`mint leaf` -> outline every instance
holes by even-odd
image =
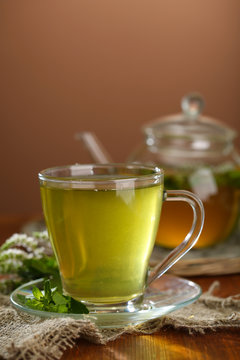
[[[67,300],[65,296],[60,294],[60,293],[56,291],[56,292],[53,293],[52,298],[55,304],[58,305],[65,305],[69,303],[69,302],[68,298]]]
[[[52,300],[52,293],[51,289],[50,280],[46,280],[44,283],[44,292],[46,300],[48,300],[48,302],[51,302]]]
[[[52,257],[46,256],[39,259],[35,258],[31,259],[25,259],[24,262],[24,268],[19,270],[19,274],[23,277],[31,279],[41,277],[45,275],[54,275],[59,273],[58,268],[57,262],[55,258],[56,257]]]
[[[33,286],[32,290],[33,296],[34,294],[35,299],[39,300],[44,297],[43,296],[43,295],[41,291],[35,286]]]
[[[78,301],[73,298],[71,298],[71,312],[76,314],[80,313],[78,314],[88,314],[89,312],[89,311],[85,305],[81,302]]]
[[[48,310],[46,311],[53,312],[58,312],[58,306],[52,303],[51,302],[48,306]]]
[[[31,308],[37,310],[45,310],[44,308],[44,304],[40,301],[36,299],[32,298],[34,299],[27,299],[26,301],[26,305]]]
[[[25,299],[26,299],[24,295],[18,294],[17,295],[18,300],[19,299],[21,303],[25,303]]]
[[[45,278],[51,277],[51,284],[53,287],[57,287],[60,292],[62,291],[62,287],[61,280],[57,263],[55,257],[52,257],[46,256],[44,257],[39,259],[33,258],[35,259],[28,259],[24,260],[24,267],[20,269],[18,273],[21,277],[27,281],[27,280],[31,280],[43,277],[47,277]]]
[[[67,305],[61,304],[62,305],[58,305],[58,312],[61,313],[68,313],[69,311],[69,309]]]

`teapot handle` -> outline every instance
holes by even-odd
[[[169,201],[183,201],[188,203],[191,207],[193,211],[193,220],[191,229],[181,244],[179,245],[173,250],[170,253],[162,262],[154,267],[151,271],[148,278],[147,285],[151,284],[151,283],[162,275],[171,267],[193,247],[196,243],[201,233],[203,227],[204,221],[204,208],[201,200],[194,194],[188,191],[182,190],[168,190],[164,192],[164,200]],[[181,214],[178,215],[181,216]]]

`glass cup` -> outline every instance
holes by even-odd
[[[141,303],[146,287],[154,280],[161,276],[197,242],[203,226],[204,218],[204,211],[201,201],[192,193],[180,190],[164,192],[164,173],[162,169],[138,165],[112,164],[100,165],[77,165],[57,167],[40,171],[39,177],[44,215],[50,239],[58,262],[64,293],[84,302],[91,309],[95,311],[109,310],[120,311],[136,311]],[[155,242],[163,200],[170,201],[185,201],[190,205],[193,211],[193,219],[192,228],[182,243],[176,248],[158,265],[150,271],[149,266],[149,261]],[[171,225],[174,227],[174,217]]]

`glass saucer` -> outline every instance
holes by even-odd
[[[140,308],[138,311],[130,312],[107,312],[95,313],[91,311],[89,314],[70,314],[49,312],[31,309],[24,302],[24,297],[32,297],[32,287],[36,286],[42,289],[43,287],[43,279],[32,281],[19,287],[11,294],[10,298],[13,305],[18,309],[26,312],[29,314],[41,317],[53,318],[60,317],[60,318],[69,317],[76,319],[83,319],[92,321],[98,326],[102,328],[119,328],[131,325],[135,325],[160,317],[191,303],[198,299],[201,294],[201,290],[200,286],[193,282],[188,280],[170,275],[163,275],[162,277],[156,280],[150,285],[146,291]]]

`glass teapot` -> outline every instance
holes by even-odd
[[[173,115],[157,119],[151,123],[144,126],[145,142],[130,155],[127,162],[138,162],[146,164],[158,165],[165,170],[165,189],[186,189],[195,193],[202,199],[205,209],[205,225],[201,236],[195,247],[203,248],[216,244],[229,238],[229,236],[238,230],[240,183],[240,158],[234,146],[234,140],[237,136],[236,132],[217,120],[201,115],[204,105],[204,99],[198,94],[191,94],[184,97],[182,101],[182,114]],[[169,202],[164,204],[156,243],[164,247],[173,248],[177,246],[188,232],[191,225],[192,214],[191,209],[183,203],[175,203]],[[174,215],[168,216],[169,212]]]

